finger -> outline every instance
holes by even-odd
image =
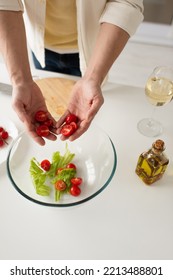
[[[50,133],[47,137],[44,137],[49,140],[54,141],[57,139],[57,136],[51,132]]]
[[[45,140],[38,136],[34,130],[32,129],[32,125],[31,125],[26,113],[23,107],[20,106],[19,108],[18,103],[13,103],[13,107],[17,114],[19,118],[24,124],[28,133],[32,138],[35,142],[42,146],[45,145]]]
[[[87,118],[90,123],[94,118],[100,109],[104,102],[104,99],[98,99],[100,100],[95,100],[95,103],[94,101],[90,109],[87,114]]]
[[[39,144],[41,145],[45,145],[45,139],[43,138],[49,139],[47,140],[55,141],[57,138],[55,134],[50,131],[49,135],[47,137],[43,137],[39,136],[36,132],[36,128],[35,123],[32,123],[28,117],[27,115],[24,122],[24,123],[28,132],[33,139]]]
[[[53,121],[52,128],[55,128],[56,126],[56,124],[57,122],[49,112],[48,110],[47,113],[48,119],[52,120]]]
[[[28,130],[29,135],[34,139],[34,141],[38,143],[38,144],[43,146],[44,144],[45,146],[45,139],[53,141],[56,141],[57,137],[53,134],[51,133],[46,137],[44,137],[38,136],[36,132],[32,130]]]
[[[73,141],[80,137],[82,134],[86,132],[90,125],[90,122],[84,121],[82,122],[81,122],[79,127],[78,128],[71,136],[67,137],[66,137],[62,135],[61,135],[60,139],[63,141],[68,139],[69,141]]]
[[[27,118],[26,112],[23,106],[21,106],[17,103],[13,103],[12,105],[17,114],[19,118],[22,122],[25,122],[26,116]]]
[[[56,126],[57,130],[62,126],[63,123],[64,125],[65,120],[68,114],[69,116],[70,113],[68,109],[59,119],[56,123],[55,128]]]
[[[69,137],[69,141],[73,141],[77,139],[88,130],[89,126],[89,125],[81,128],[78,128],[74,134]]]
[[[45,144],[45,141],[42,137],[38,136],[35,132],[31,131],[28,131],[28,133],[32,138],[35,142],[42,146],[46,145]]]

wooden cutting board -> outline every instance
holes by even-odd
[[[74,87],[75,81],[69,79],[61,78],[42,78],[44,79],[39,79],[35,81],[40,88],[45,99],[46,104],[49,111],[56,120],[58,120],[61,115],[65,112],[70,96],[73,85]]]

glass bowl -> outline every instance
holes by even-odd
[[[81,204],[95,197],[107,187],[115,173],[117,161],[116,151],[113,143],[109,136],[101,129],[95,125],[91,125],[91,127],[78,139],[72,142],[68,141],[61,141],[58,136],[57,141],[52,141],[46,140],[46,146],[40,146],[32,140],[32,138],[25,132],[21,133],[14,142],[8,154],[7,161],[7,169],[8,175],[14,187],[22,196],[31,201],[41,205],[59,207],[66,207]],[[59,201],[55,201],[53,193],[49,196],[41,196],[36,193],[29,170],[30,166],[30,160],[34,157],[40,162],[45,159],[47,159],[51,161],[53,152],[59,151],[63,156],[67,145],[69,152],[76,154],[72,161],[77,167],[77,173],[79,177],[82,177],[83,181],[81,188],[81,194],[78,196],[73,196],[68,193],[68,194],[63,195]]]

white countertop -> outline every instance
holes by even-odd
[[[166,142],[166,153],[170,159],[170,163],[164,177],[152,186],[146,186],[134,172],[139,154],[150,147],[155,139],[142,136],[137,130],[137,123],[142,117],[150,116],[151,106],[146,101],[143,88],[138,86],[114,84],[108,83],[104,88],[105,103],[95,118],[94,122],[103,128],[110,136],[115,145],[117,156],[117,169],[114,177],[106,189],[95,198],[82,205],[61,209],[38,205],[25,199],[15,190],[7,176],[5,163],[0,166],[0,207],[1,219],[0,242],[0,259],[67,259],[115,259],[155,259],[173,259],[173,221],[172,217],[173,209],[173,124],[172,120],[173,102],[162,108],[158,108],[156,116],[164,125],[165,129],[161,138]],[[13,120],[20,131],[24,128],[10,105],[11,96],[0,93],[0,102],[1,106],[0,117],[8,117]],[[35,75],[40,77],[51,76],[63,77],[61,75],[40,71],[36,71]],[[2,65],[1,70],[0,82],[7,81],[8,77]]]

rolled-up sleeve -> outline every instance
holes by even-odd
[[[18,0],[0,0],[0,10],[19,11],[24,11],[24,9],[22,1]]]
[[[116,0],[114,1],[108,1],[100,19],[100,23],[106,22],[111,23],[117,26],[118,26],[124,30],[131,36],[136,32],[136,30],[140,24],[143,20],[143,12],[144,8],[143,5],[143,0],[130,0],[126,1],[124,0]]]

